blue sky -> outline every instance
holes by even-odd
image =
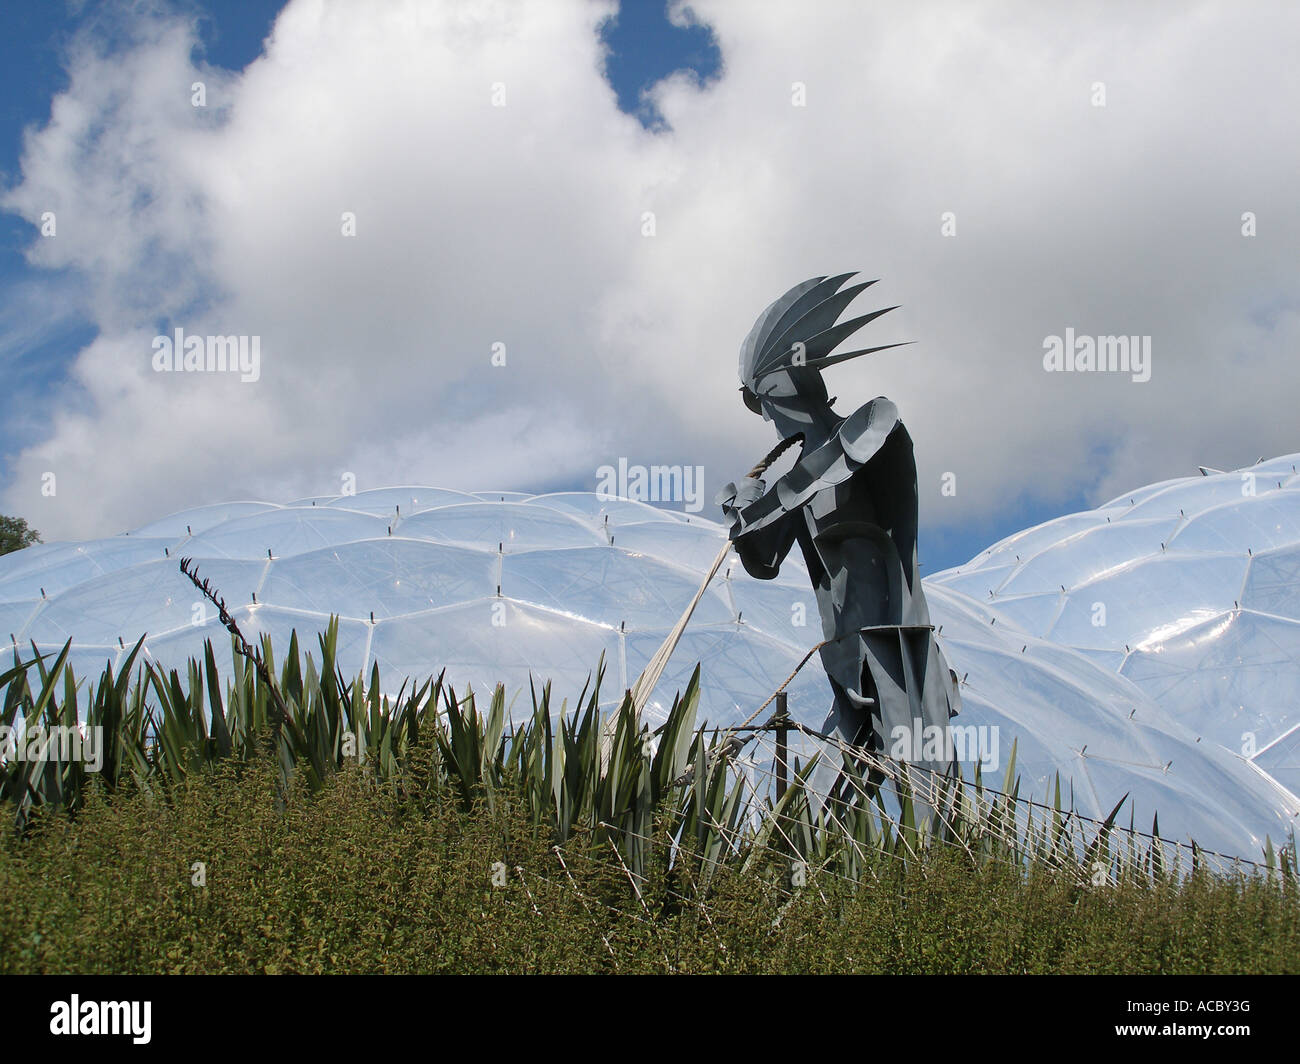
[[[792,7],[704,2],[674,26],[661,2],[625,2],[614,22],[584,24],[586,5],[540,5],[523,18],[524,52],[489,26],[462,75],[510,78],[513,108],[550,101],[493,147],[528,146],[541,176],[508,179],[486,207],[474,198],[492,170],[414,204],[430,217],[436,254],[370,262],[368,280],[399,264],[410,285],[368,286],[305,245],[293,274],[273,263],[233,269],[221,256],[270,254],[323,174],[366,204],[406,196],[404,172],[436,182],[448,163],[407,133],[411,114],[472,155],[487,124],[437,131],[448,81],[406,111],[384,98],[363,47],[341,46],[298,8],[274,54],[262,45],[284,3],[30,5],[6,12],[0,42],[0,168],[12,202],[0,215],[0,506],[64,537],[103,533],[218,497],[330,494],[324,471],[359,466],[372,482],[478,478],[458,488],[591,489],[591,467],[607,460],[705,464],[713,484],[730,478],[771,442],[734,402],[734,351],[754,314],[803,276],[860,267],[885,278],[880,299],[904,304],[893,339],[917,339],[914,353],[832,373],[841,411],[882,392],[896,399],[916,441],[922,480],[922,563],[929,572],[959,563],[1003,535],[1154,480],[1296,449],[1277,404],[1293,379],[1297,297],[1279,270],[1296,225],[1284,185],[1288,139],[1242,101],[1293,92],[1296,79],[1251,50],[1279,38],[1264,14],[1235,22],[1215,4],[1195,35],[1152,11],[1113,14],[1105,31],[1084,19],[1068,33],[1025,6],[1020,22],[968,7],[965,27],[942,28],[907,9],[831,5],[794,19]],[[216,312],[259,321],[268,285],[284,307],[334,306],[355,296],[377,323],[360,340],[285,311],[279,349],[329,371],[296,369],[296,391],[260,392],[246,419],[223,399],[141,440],[141,415],[109,410],[125,393],[152,416],[161,396],[110,369],[138,328]],[[466,458],[443,454],[415,429],[387,438],[422,416],[397,372],[360,375],[329,344],[427,345],[431,329],[453,349],[499,333],[530,357],[514,378],[450,370],[442,397],[459,408],[533,401],[539,386],[556,389],[551,425],[520,441],[513,418],[464,413]],[[1150,386],[1043,377],[1041,338],[1077,325],[1080,331],[1154,333],[1161,372]],[[377,382],[391,415],[372,417],[336,455],[312,457],[335,440],[262,435],[254,464],[186,454],[186,425],[218,446],[260,434],[271,410],[285,421],[317,387],[310,424],[342,424],[359,385]],[[191,132],[138,83],[167,62],[211,74],[212,124]],[[103,232],[32,264],[39,204],[63,197],[94,199]],[[189,135],[258,146],[257,152],[163,148],[158,165],[178,168],[157,186],[111,153],[115,143],[185,144]],[[286,105],[328,94],[335,74],[354,88],[328,102],[346,135],[308,120],[257,141]],[[113,204],[174,196],[175,223],[141,235],[112,226]],[[518,261],[545,283],[534,304],[476,310]],[[654,242],[612,240],[605,195],[636,219],[653,203],[662,229]],[[229,242],[213,211],[234,194],[275,209]],[[1214,382],[1224,354],[1277,388],[1245,397]],[[36,475],[55,464],[78,486],[53,512],[32,490]],[[82,135],[46,126],[59,93],[97,117]],[[399,70],[405,31],[327,4],[375,36]],[[485,214],[456,239],[437,207],[452,200]],[[607,50],[608,106],[581,65],[599,58],[598,38]],[[1242,208],[1260,209],[1261,240],[1245,245],[1235,230]],[[962,220],[958,241],[938,240],[939,215],[952,208]],[[389,166],[349,176],[361,143]],[[424,306],[425,273],[443,270],[438,310]],[[1106,77],[1112,100],[1105,111],[1087,106],[1091,84]],[[959,500],[936,501],[939,474],[955,469]],[[75,47],[93,25],[108,59]],[[131,298],[159,304],[150,321],[131,319]],[[808,114],[790,108],[794,82],[808,83]],[[454,19],[427,39],[433,49],[453,38]],[[129,68],[136,75],[99,92],[95,84]],[[41,150],[22,168],[23,130]],[[425,370],[409,352],[390,368]]]
[[[97,5],[50,3],[11,6],[2,17],[5,31],[0,40],[0,173],[11,175],[18,173],[23,129],[48,122],[52,97],[67,87],[68,80],[63,65],[64,51],[73,33],[93,18]],[[707,26],[676,27],[669,22],[663,3],[652,0],[623,0],[617,19],[611,21],[602,36],[610,49],[607,73],[620,107],[650,128],[661,124],[655,108],[642,106],[641,91],[675,70],[687,70],[705,83],[717,74],[721,56]],[[264,41],[286,0],[246,0],[197,2],[173,5],[180,11],[192,11],[198,15],[203,57],[210,63],[237,72],[260,55]],[[0,280],[7,284],[21,279],[26,269],[23,253],[33,234],[32,228],[11,214],[0,214],[3,236],[0,252]]]

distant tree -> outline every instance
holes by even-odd
[[[5,554],[25,548],[41,541],[38,531],[29,527],[23,518],[0,515],[0,556]]]

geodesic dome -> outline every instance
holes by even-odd
[[[424,487],[400,487],[291,503],[239,502],[184,511],[120,536],[83,543],[43,544],[0,558],[0,630],[20,645],[56,653],[69,638],[77,677],[96,679],[108,661],[117,666],[143,633],[146,658],[181,671],[210,638],[219,651],[230,644],[212,609],[178,570],[179,557],[188,555],[223,597],[249,640],[267,632],[281,649],[295,629],[307,653],[333,613],[339,616],[338,662],[352,676],[378,664],[384,688],[395,692],[407,676],[423,679],[446,668],[450,683],[484,692],[503,682],[518,714],[529,712],[528,681],[552,681],[556,696],[574,701],[604,655],[603,704],[615,705],[676,621],[725,538],[723,526],[696,516],[587,493],[456,492]],[[1113,647],[1062,645],[961,585],[977,569],[1012,570],[988,551],[970,567],[926,581],[932,616],[950,664],[963,677],[961,725],[993,733],[998,757],[989,764],[997,783],[1014,741],[1022,791],[1045,797],[1058,772],[1079,813],[1103,818],[1126,792],[1145,827],[1157,809],[1165,836],[1194,839],[1204,847],[1255,856],[1265,836],[1285,837],[1300,802],[1247,759],[1186,727],[1178,714],[1105,656]],[[717,725],[736,724],[754,712],[821,638],[817,608],[802,561],[792,555],[775,581],[754,581],[733,561],[706,592],[646,710],[656,723],[702,661],[700,716]],[[789,687],[789,707],[795,719],[820,728],[833,699],[816,656]],[[1285,596],[1268,569],[1259,568],[1258,595]],[[1098,521],[1063,517],[1060,531],[1097,526]]]
[[[1300,476],[1296,473],[1300,455],[1290,455],[1231,472],[1214,472],[1161,482],[1118,497],[1095,510],[1056,519],[1003,540],[961,567],[933,576],[933,583],[976,599],[1001,622],[1076,651],[1132,682],[1202,743],[1213,743],[1241,754],[1293,792],[1300,792]]]

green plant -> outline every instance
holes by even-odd
[[[6,554],[23,549],[41,542],[40,535],[36,530],[29,527],[23,518],[0,515],[0,555]]]
[[[142,642],[132,648],[118,673],[109,667],[93,684],[78,681],[67,661],[69,645],[51,660],[37,653],[0,674],[0,723],[25,739],[41,728],[97,728],[104,757],[99,773],[74,758],[9,759],[0,764],[0,794],[23,831],[37,809],[77,815],[94,795],[111,796],[125,786],[167,801],[174,790],[225,765],[248,766],[272,758],[283,793],[298,785],[315,794],[339,773],[354,766],[377,786],[414,804],[452,801],[466,812],[478,806],[520,814],[558,846],[578,841],[592,851],[612,848],[633,878],[646,874],[661,850],[705,894],[721,866],[732,866],[792,884],[793,871],[859,882],[876,858],[909,863],[936,845],[954,849],[972,864],[1048,865],[1091,884],[1100,861],[1107,881],[1140,874],[1152,879],[1193,870],[1172,867],[1158,833],[1120,832],[1127,846],[1113,846],[1120,803],[1103,824],[1091,824],[1063,806],[1058,780],[1054,804],[1035,820],[1035,805],[1020,797],[1014,746],[1001,792],[986,787],[977,768],[974,781],[946,780],[935,793],[916,794],[905,772],[881,786],[863,752],[843,755],[843,792],[824,802],[808,789],[814,763],[797,766],[793,782],[779,803],[738,761],[741,737],[697,724],[700,667],[654,732],[635,716],[628,698],[610,713],[600,709],[603,660],[574,705],[556,704],[550,684],[530,686],[531,712],[512,725],[503,686],[493,689],[482,710],[474,690],[456,691],[443,673],[387,694],[378,669],[347,679],[337,665],[337,619],[318,637],[319,659],[301,652],[295,632],[279,668],[269,639],[256,652],[232,632],[232,670],[223,680],[210,641],[182,675],[140,660]],[[1295,878],[1293,841],[1277,852],[1269,842],[1268,865],[1284,878]]]

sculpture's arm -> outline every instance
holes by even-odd
[[[761,529],[796,511],[824,489],[845,482],[881,450],[901,423],[895,405],[887,399],[876,397],[845,420],[833,437],[815,450],[804,454],[790,471],[776,481],[771,490],[759,493],[751,497],[737,496],[737,508],[742,511],[739,519],[746,532]]]
[[[732,526],[730,537],[746,571],[756,579],[772,579],[778,575],[781,564],[795,542],[801,517],[798,512],[790,512],[764,523],[761,528],[749,528],[744,519],[744,510],[764,495],[764,481],[750,477],[741,481],[739,485],[729,483],[716,500],[722,505],[725,515]]]

